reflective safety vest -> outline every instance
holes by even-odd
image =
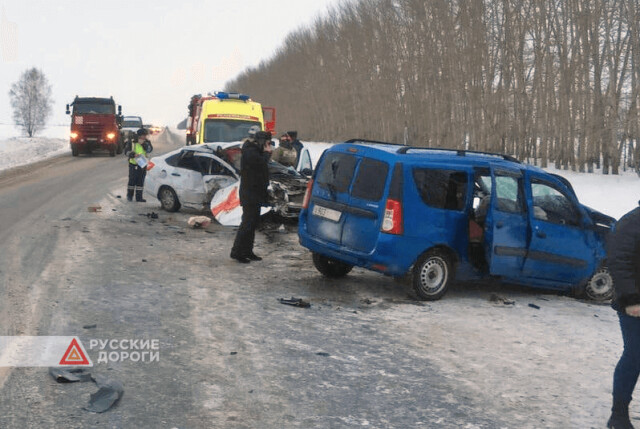
[[[141,155],[146,156],[146,152],[143,147],[141,143],[137,142],[132,142],[133,146],[132,151],[135,155]],[[129,159],[129,163],[135,165],[137,164],[135,157]]]

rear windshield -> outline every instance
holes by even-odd
[[[204,142],[229,142],[240,141],[248,137],[248,131],[251,126],[256,125],[261,128],[260,122],[233,120],[206,119],[204,125]]]
[[[108,103],[81,103],[75,102],[73,105],[73,112],[75,115],[82,114],[115,114],[115,105]]]
[[[343,193],[347,192],[354,174],[357,158],[353,155],[336,152],[330,152],[324,158],[320,170],[317,175],[316,182],[319,186],[332,192],[338,192]]]
[[[364,158],[360,164],[351,195],[354,197],[371,201],[378,201],[382,198],[388,173],[389,167],[387,163],[377,160],[368,158]]]
[[[413,176],[418,192],[424,203],[432,207],[436,208],[460,211],[464,209],[468,183],[468,176],[466,172],[452,170],[417,168],[413,170]]]

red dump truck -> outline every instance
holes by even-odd
[[[66,114],[71,114],[70,144],[73,157],[81,153],[90,153],[94,150],[107,150],[111,156],[122,153],[124,144],[120,132],[122,117],[122,109],[120,105],[116,106],[113,98],[81,97],[76,96],[72,103],[66,105]]]

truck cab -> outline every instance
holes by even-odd
[[[124,144],[119,131],[122,118],[120,105],[116,106],[113,98],[81,97],[76,96],[72,103],[66,105],[66,114],[71,115],[70,138],[70,144],[73,156],[77,156],[81,153],[90,153],[94,150],[107,150],[111,157],[117,153],[122,153]]]

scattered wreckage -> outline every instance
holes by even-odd
[[[163,209],[172,212],[179,210],[182,206],[204,211],[208,206],[216,220],[223,225],[236,226],[240,224],[242,209],[239,201],[241,142],[231,143],[210,143],[185,147],[151,159],[145,182],[145,192],[158,199]],[[269,190],[270,206],[262,208],[262,214],[272,211],[278,215],[287,218],[297,217],[302,207],[302,203],[309,178],[292,167],[286,167],[271,160],[269,164],[270,180]],[[300,159],[310,158],[306,147]]]

